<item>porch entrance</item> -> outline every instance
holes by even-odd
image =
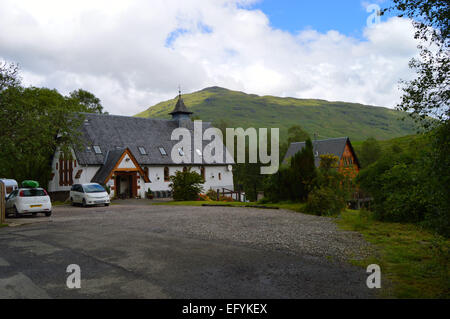
[[[116,191],[117,197],[124,199],[129,198],[137,198],[137,191],[138,187],[137,182],[137,172],[135,171],[130,172],[124,171],[116,171],[115,174],[116,175],[114,187]]]

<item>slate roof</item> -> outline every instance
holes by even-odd
[[[323,140],[316,140],[312,141],[313,145],[313,151],[315,158],[315,164],[317,168],[320,163],[320,155],[333,154],[341,159],[347,142],[349,143],[351,149],[356,157],[355,153],[348,137],[343,137],[341,138],[335,138]],[[305,147],[306,142],[300,142],[296,143],[291,143],[283,161],[283,165],[288,163],[288,159],[292,157],[298,152]],[[358,167],[360,163],[357,161]]]
[[[110,163],[109,156],[115,156],[115,150],[122,150],[128,148],[136,159],[139,165],[166,165],[175,164],[171,159],[170,154],[173,147],[179,141],[171,141],[171,135],[173,130],[179,127],[179,120],[174,120],[156,119],[100,114],[85,113],[85,120],[81,127],[83,148],[74,150],[76,156],[80,165],[106,165]],[[192,144],[192,150],[191,159],[194,160],[193,127],[193,122],[184,120],[182,125],[187,127],[191,132]],[[163,157],[158,149],[162,146],[166,150],[167,155]],[[96,154],[92,146],[99,146],[101,150],[102,154]],[[203,131],[211,126],[211,123],[203,122]],[[225,162],[226,148],[224,145],[224,160],[221,164],[233,164],[233,162]],[[147,155],[142,155],[137,147],[144,147]],[[202,151],[205,145],[211,141],[203,141]],[[195,163],[200,164],[209,165],[204,163]]]
[[[109,175],[112,170],[115,166],[124,152],[125,152],[126,148],[120,148],[122,149],[111,150],[113,151],[108,151],[105,157],[105,161],[103,165],[96,173],[92,179],[92,182],[100,183],[104,183],[104,182]]]
[[[172,115],[177,114],[191,114],[194,112],[189,111],[185,105],[180,95],[177,102],[175,107],[173,111],[170,113],[168,113]]]

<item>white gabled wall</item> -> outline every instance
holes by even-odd
[[[128,154],[125,154],[124,158],[122,160],[117,167],[119,169],[136,169],[136,167]]]
[[[225,188],[232,190],[234,190],[232,171],[228,171],[227,166],[205,166],[205,182],[203,186],[205,193],[211,188],[215,190]],[[142,176],[140,180],[141,192],[141,197],[145,196],[145,192],[149,188],[153,191],[166,191],[170,190],[169,186],[170,182],[164,182],[164,166],[143,166],[148,167],[150,183],[144,183]],[[174,175],[176,171],[182,171],[184,166],[169,166],[169,176]],[[192,166],[192,171],[196,171],[200,175],[201,171],[199,166]],[[219,180],[219,172],[221,175],[221,180]]]
[[[215,190],[225,188],[233,190],[233,173],[227,169],[227,166],[205,166],[205,176],[204,193],[211,189]],[[169,186],[170,182],[164,182],[164,166],[142,166],[142,168],[148,167],[150,183],[145,183],[143,177],[138,173],[139,177],[138,182],[138,195],[144,199],[145,193],[149,188],[153,191],[166,191],[170,190]],[[90,183],[92,179],[100,168],[100,166],[91,166],[79,165],[77,160],[77,165],[73,171],[73,184]],[[49,182],[48,188],[48,192],[70,191],[71,186],[59,186],[59,166],[56,170],[56,164],[59,163],[60,152],[57,150],[52,162],[52,172],[54,175],[53,179]],[[135,168],[133,161],[131,159],[127,161],[127,154],[118,167],[121,168]],[[184,166],[169,166],[169,176],[174,175],[176,171],[182,171]],[[201,173],[200,166],[192,166],[192,170]],[[83,171],[79,179],[74,178],[81,168]],[[114,185],[113,178],[107,182],[110,187]],[[73,158],[76,159],[75,153],[72,151]],[[111,190],[111,196],[114,196],[114,190]],[[222,178],[219,181],[219,172]]]
[[[100,168],[100,166],[90,166],[80,165],[77,160],[75,154],[72,149],[73,159],[77,161],[77,165],[73,169],[73,183],[76,184],[86,183],[90,183],[92,179]],[[49,192],[70,191],[71,186],[59,186],[59,170],[61,169],[59,166],[59,160],[61,153],[59,150],[55,154],[52,163],[52,173],[54,174],[53,179],[49,182],[48,189]],[[83,170],[79,179],[75,178],[75,177],[80,169]],[[56,169],[56,165],[58,162],[58,169]]]

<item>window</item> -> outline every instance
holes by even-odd
[[[68,186],[73,184],[73,161],[67,159],[62,156],[59,160],[59,185],[62,186]]]
[[[40,197],[45,196],[47,195],[45,191],[42,189],[24,189],[20,191],[20,196],[23,197]]]
[[[167,154],[164,148],[163,147],[159,147],[159,150],[162,156],[166,156]]]
[[[185,165],[183,168],[183,172],[187,172],[187,167]]]
[[[184,156],[184,152],[182,148],[178,148],[178,152],[180,156]]]
[[[102,152],[99,146],[95,145],[92,147],[94,148],[94,152],[97,154],[101,154]]]
[[[147,155],[147,153],[144,147],[138,147],[139,151],[141,154],[142,155]]]
[[[202,156],[202,153],[200,149],[196,149],[196,153],[200,156]]]
[[[200,169],[202,178],[205,180],[205,167],[201,167]]]
[[[107,191],[100,185],[98,184],[88,184],[83,186],[82,187],[85,193],[99,193]]]
[[[164,167],[164,181],[167,182],[170,180],[169,169],[168,167]]]
[[[221,173],[219,171],[218,175],[218,179],[221,180]]]
[[[76,174],[75,177],[75,179],[79,179],[80,178],[83,171],[82,169],[79,169]]]

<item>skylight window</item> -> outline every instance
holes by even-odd
[[[147,155],[147,153],[144,147],[138,147],[139,151],[141,154],[142,155]]]
[[[159,152],[160,150],[161,155],[166,156],[167,154],[164,148],[163,147],[159,147]]]
[[[101,154],[102,152],[100,147],[96,145],[94,145],[93,148],[95,153],[97,154]]]

